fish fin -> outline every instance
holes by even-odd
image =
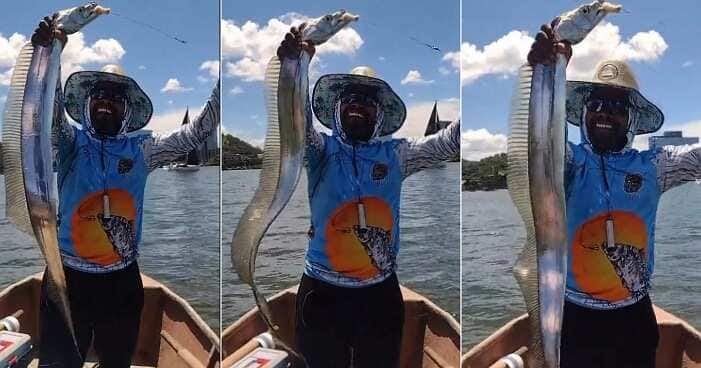
[[[510,116],[509,120],[510,128],[507,146],[507,186],[511,197],[528,230],[533,227],[533,220],[530,197],[528,166],[529,132],[529,104],[530,106],[532,67],[525,64],[519,71],[519,76],[515,91],[512,99]]]
[[[234,233],[232,244],[232,261],[241,280],[252,286],[254,285],[253,275],[257,250],[260,242],[267,228],[265,218],[275,194],[279,181],[281,165],[280,155],[281,153],[278,105],[278,90],[281,67],[281,63],[277,56],[273,56],[267,66],[264,83],[265,89],[265,101],[268,117],[268,125],[266,134],[262,164],[258,187],[251,201],[244,211]]]
[[[34,237],[34,233],[31,223],[24,183],[21,142],[22,138],[22,113],[24,105],[24,96],[28,75],[34,52],[34,46],[28,42],[21,50],[17,58],[12,75],[4,113],[2,133],[2,156],[5,180],[6,216],[18,229]]]
[[[537,253],[534,221],[531,202],[529,175],[529,121],[532,77],[534,68],[527,64],[520,68],[518,79],[512,100],[509,122],[510,128],[507,146],[507,186],[511,197],[525,225],[527,240],[513,268],[514,275],[522,292],[529,316],[529,322],[532,331],[539,331],[540,320],[538,285]],[[529,347],[533,360],[542,361],[541,336],[532,336]]]
[[[280,124],[278,108],[278,91],[280,74],[282,65],[277,56],[273,56],[267,65],[264,82],[265,90],[266,107],[268,116],[268,124],[264,146],[262,168],[259,183],[259,190],[275,192],[278,181],[280,166],[280,154],[281,150],[280,139]]]

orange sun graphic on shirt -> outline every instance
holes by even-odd
[[[359,224],[359,217],[358,202],[354,200],[343,204],[335,210],[326,226],[325,233],[327,242],[326,249],[327,256],[332,269],[349,277],[353,277],[363,280],[378,276],[380,271],[371,258],[367,249],[359,239],[355,230]],[[363,197],[361,200],[365,209],[366,225],[386,234],[391,238],[393,227],[393,218],[390,206],[382,199],[378,197]]]
[[[626,287],[627,278],[640,278],[640,268],[646,266],[646,257],[643,261],[642,256],[647,256],[647,247],[648,241],[646,225],[640,217],[632,212],[622,211],[614,211],[610,213],[614,223],[614,231],[615,247],[607,250],[606,227],[607,213],[597,216],[583,224],[576,232],[573,239],[572,252],[572,272],[581,290],[597,299],[613,302],[622,300],[631,296],[630,290]],[[637,255],[630,260],[622,259],[622,255]]]
[[[99,219],[99,215],[103,215],[103,191],[90,193],[81,201],[71,219],[72,234],[71,234],[76,254],[90,262],[106,266],[113,264],[120,260],[120,256],[110,241]],[[120,189],[109,189],[108,193],[110,200],[110,211],[113,216],[120,216],[133,223],[136,217],[135,201],[127,191]]]

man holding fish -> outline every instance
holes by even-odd
[[[681,184],[701,178],[701,150],[700,146],[667,147],[641,151],[631,148],[635,135],[651,133],[660,129],[664,120],[663,112],[640,93],[636,79],[629,66],[624,61],[606,60],[598,64],[592,81],[567,81],[566,122],[580,127],[581,144],[568,143],[566,148],[565,185],[569,250],[561,349],[561,366],[566,368],[589,367],[654,367],[658,340],[657,324],[649,294],[651,286],[650,280],[654,267],[654,231],[657,206],[662,193]],[[569,59],[573,52],[569,43],[556,41],[551,25],[543,25],[528,55],[530,65],[553,63],[558,53]]]
[[[405,105],[396,93],[368,67],[357,67],[348,74],[333,74],[321,76],[314,88],[312,103],[314,113],[319,121],[332,131],[331,135],[315,131],[310,117],[306,124],[306,154],[309,198],[311,213],[310,241],[306,256],[305,268],[297,295],[296,333],[298,346],[310,367],[398,367],[403,321],[403,301],[396,274],[399,245],[400,192],[403,180],[422,169],[436,166],[460,153],[460,127],[457,121],[435,135],[419,139],[387,139],[401,127],[406,117]],[[299,29],[293,27],[277,50],[280,60],[299,58],[302,51],[314,56],[314,46],[301,40]]]
[[[202,144],[210,134],[216,133],[219,120],[219,84],[215,87],[209,100],[197,119],[166,135],[156,135],[142,129],[150,120],[153,110],[150,99],[134,80],[126,76],[119,66],[109,64],[100,71],[80,71],[69,76],[63,93],[58,85],[54,113],[53,140],[59,187],[58,239],[66,280],[70,309],[78,352],[57,305],[47,295],[46,275],[42,285],[40,366],[81,367],[92,341],[102,367],[129,367],[136,344],[144,299],[142,283],[137,262],[142,223],[144,192],[148,174],[159,166],[168,163]],[[66,35],[55,27],[54,19],[46,16],[32,36],[32,44],[36,47],[48,47],[55,38],[67,43]],[[71,124],[65,119],[64,108],[68,114],[80,127]]]

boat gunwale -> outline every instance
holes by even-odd
[[[144,273],[140,273],[144,291],[148,289],[162,293],[161,297],[165,300],[163,307],[169,302],[181,307],[187,316],[203,334],[210,344],[208,348],[210,355],[213,349],[218,352],[221,352],[221,346],[220,341],[214,332],[188,302],[165,285]],[[45,271],[41,271],[36,273],[29,275],[15,282],[0,290],[0,299],[12,294],[13,292],[34,282],[41,283]],[[161,320],[165,309],[161,309]]]
[[[481,353],[488,350],[506,336],[509,331],[515,328],[516,325],[526,323],[529,314],[525,313],[510,320],[487,337],[468,350],[461,358],[461,367],[468,367],[468,360],[477,357]],[[658,306],[653,304],[653,309],[657,320],[658,330],[665,328],[672,328],[680,331],[680,335],[684,340],[684,342],[693,341],[699,341],[701,346],[701,332],[686,321]],[[660,346],[658,344],[658,352]],[[497,361],[491,363],[496,363]]]
[[[451,331],[455,332],[455,336],[448,336],[449,339],[457,338],[457,345],[458,355],[460,351],[460,343],[462,339],[460,325],[454,317],[448,312],[441,308],[431,300],[407,287],[400,285],[400,289],[405,302],[420,303],[422,310],[429,312],[424,315],[432,315],[438,320],[446,322]],[[241,316],[224,330],[221,335],[222,359],[224,360],[230,355],[235,352],[225,350],[227,338],[231,336],[255,319],[258,312],[258,307],[254,306]],[[295,297],[299,286],[298,284],[282,290],[269,297],[268,301],[272,304],[274,300],[289,297]],[[428,329],[429,323],[423,328]]]
[[[171,290],[169,287],[145,274],[141,273],[142,280],[147,280],[154,283],[151,285],[144,285],[144,290],[148,287],[158,288],[167,296],[177,304],[184,308],[184,310],[188,316],[192,319],[195,324],[206,336],[212,344],[213,347],[220,351],[220,342],[215,333],[203,319],[186,300]]]

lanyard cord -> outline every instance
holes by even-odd
[[[107,173],[105,161],[105,148],[104,137],[100,139],[101,145],[101,159],[103,179],[103,218],[111,218],[110,204],[108,192],[107,187]]]
[[[367,227],[366,221],[365,208],[361,198],[361,188],[357,165],[356,150],[356,144],[353,140],[353,158],[352,156],[354,172],[356,183],[358,187],[357,192],[357,198],[358,220],[358,225],[361,230],[365,230]]]
[[[612,215],[612,211],[610,197],[610,188],[606,173],[606,168],[604,159],[603,155],[600,155],[600,160],[602,175],[604,183],[606,190],[605,196],[607,204],[607,218],[605,224],[606,243],[607,247],[611,248],[615,246],[615,237],[614,220]]]
[[[607,205],[608,214],[607,212],[608,219],[612,219],[611,213],[612,211],[610,197],[610,188],[606,172],[606,166],[603,155],[599,155],[600,159],[601,171],[606,192],[605,197]]]

